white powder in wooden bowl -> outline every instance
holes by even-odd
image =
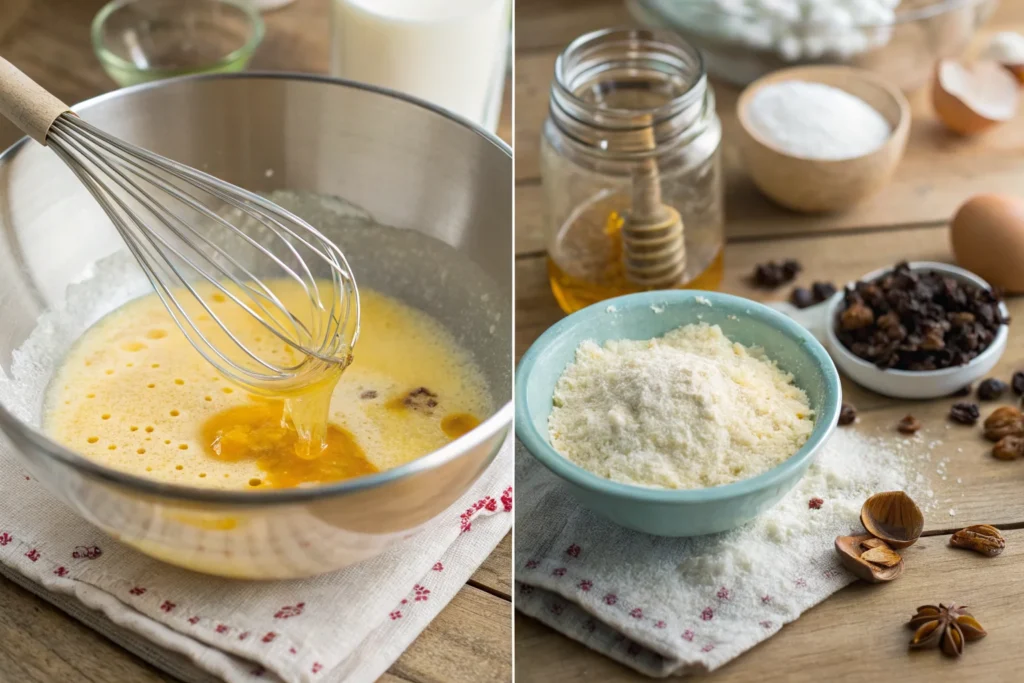
[[[635,485],[679,489],[712,487],[748,478],[769,470],[794,454],[807,440],[815,424],[806,393],[761,350],[730,341],[718,327],[702,323],[684,326],[656,339],[644,341],[623,340],[607,342],[603,347],[588,341],[579,345],[575,358],[556,383],[548,426],[553,448],[578,465],[607,479]]]

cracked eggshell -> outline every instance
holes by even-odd
[[[932,102],[936,116],[951,131],[965,136],[978,134],[998,124],[1011,120],[1018,111],[1020,96],[1020,84],[1011,72],[995,61],[985,60],[966,65],[954,60],[947,59],[940,61],[936,69],[932,89]]]

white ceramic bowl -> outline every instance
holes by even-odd
[[[965,365],[929,371],[914,371],[883,369],[856,356],[840,342],[835,333],[834,322],[837,313],[843,302],[844,291],[841,289],[828,301],[824,329],[826,347],[840,371],[861,386],[890,397],[905,399],[930,399],[948,396],[987,375],[999,361],[1007,345],[1009,324],[1004,324],[999,328],[993,341],[983,352]],[[910,270],[938,272],[985,289],[992,289],[987,282],[970,271],[952,265],[936,262],[911,262]],[[893,269],[883,268],[864,275],[860,281],[873,281]],[[1008,312],[1005,303],[1000,303],[999,311],[1008,318]]]

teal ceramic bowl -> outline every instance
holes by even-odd
[[[841,390],[838,372],[824,348],[809,332],[781,313],[750,300],[714,292],[671,290],[635,294],[605,301],[572,314],[547,330],[530,348],[520,362],[516,375],[516,435],[529,452],[566,483],[579,504],[623,527],[655,535],[677,537],[701,535],[729,530],[751,520],[775,504],[797,484],[835,427],[841,403]],[[614,482],[584,470],[554,450],[549,441],[547,426],[556,382],[572,359],[579,344],[587,339],[599,343],[614,339],[651,339],[688,323],[717,324],[730,339],[748,346],[759,346],[783,369],[793,374],[796,384],[806,391],[816,417],[813,432],[803,447],[780,465],[755,477],[708,489],[680,490],[641,487]]]

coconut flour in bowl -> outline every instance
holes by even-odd
[[[611,340],[603,346],[585,341],[556,384],[548,426],[552,447],[575,464],[610,480],[633,485],[674,489],[693,489],[717,486],[756,476],[780,464],[802,448],[814,428],[814,415],[805,392],[758,347],[748,348],[727,338],[718,326],[702,323],[683,326],[653,340]]]

